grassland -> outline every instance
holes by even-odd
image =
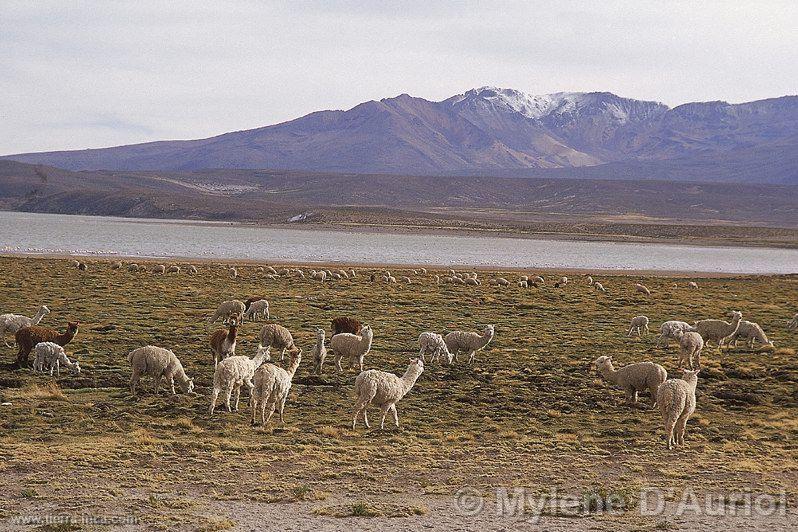
[[[696,279],[702,290],[687,291],[687,278],[597,276],[609,293],[596,293],[578,276],[563,290],[549,283],[539,289],[436,286],[430,276],[414,276],[418,284],[390,286],[369,283],[366,269],[354,280],[322,285],[298,279],[265,280],[252,265],[239,265],[240,278],[232,280],[221,265],[201,264],[199,276],[138,274],[110,270],[110,263],[90,260],[88,272],[78,272],[64,259],[0,258],[0,311],[33,314],[41,303],[53,310],[42,324],[62,328],[68,320],[81,320],[81,330],[66,352],[79,358],[84,372],[55,379],[4,366],[0,374],[0,411],[0,521],[44,514],[134,516],[140,528],[197,530],[342,527],[394,529],[459,526],[488,529],[518,525],[489,514],[465,519],[452,506],[452,495],[463,486],[472,486],[489,497],[496,486],[543,492],[633,494],[646,485],[682,491],[784,493],[794,508],[798,487],[798,332],[786,330],[786,321],[798,310],[798,277],[736,277]],[[286,410],[286,425],[251,429],[247,411],[206,415],[213,368],[203,319],[220,301],[257,295],[269,298],[275,319],[288,327],[307,354],[314,341],[314,328],[341,314],[357,316],[376,331],[367,366],[402,373],[414,351],[421,330],[473,329],[484,323],[496,324],[496,338],[471,366],[428,366],[411,393],[398,404],[401,430],[350,430],[354,372],[311,377],[309,360],[300,365]],[[688,447],[668,452],[657,412],[623,405],[623,394],[597,379],[590,362],[609,353],[618,364],[653,359],[677,376],[675,348],[656,350],[654,337],[626,338],[626,327],[631,316],[647,314],[655,328],[662,320],[720,317],[735,309],[762,325],[775,343],[776,349],[705,350],[698,392],[698,409],[688,426]],[[152,395],[150,380],[136,398],[127,391],[127,352],[148,343],[173,348],[197,383],[199,395]],[[576,518],[546,517],[547,528],[664,529],[697,525],[689,517],[643,516],[631,509],[614,516],[586,514]],[[237,353],[254,355],[259,324],[244,323]],[[654,292],[648,299],[632,291],[633,282],[642,281]],[[17,351],[0,346],[2,362],[11,364]],[[780,521],[759,523],[772,528],[795,522],[790,513]],[[727,528],[730,522],[716,519],[701,526]],[[79,529],[50,524],[46,530]]]

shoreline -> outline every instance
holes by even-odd
[[[798,275],[798,272],[792,273],[724,272],[715,272],[695,270],[618,269],[584,268],[565,267],[561,268],[545,267],[481,266],[405,263],[324,262],[242,259],[174,256],[150,257],[123,255],[36,253],[16,253],[0,252],[0,258],[23,259],[64,260],[81,258],[94,262],[109,263],[117,261],[127,261],[145,264],[156,264],[167,261],[174,263],[211,265],[215,264],[245,266],[278,266],[304,268],[340,268],[349,267],[363,269],[383,269],[408,270],[424,268],[434,271],[445,271],[452,269],[463,271],[535,273],[578,275],[600,275],[610,277],[653,276],[671,278],[698,278],[711,279],[753,277],[790,277]]]
[[[563,230],[529,230],[520,225],[503,225],[497,220],[472,219],[473,223],[493,223],[498,225],[471,226],[435,225],[400,223],[371,223],[352,221],[332,221],[324,223],[308,222],[291,223],[237,220],[229,221],[196,219],[132,217],[107,215],[47,213],[0,209],[4,212],[42,216],[63,216],[93,218],[111,218],[120,222],[142,224],[162,224],[194,226],[257,228],[277,230],[320,231],[366,234],[385,234],[515,239],[566,242],[603,242],[625,244],[651,244],[677,246],[766,249],[798,249],[798,238],[790,240],[769,239],[765,237],[758,239],[727,237],[687,237],[677,238],[657,236],[648,236],[620,233],[585,233]],[[657,222],[668,227],[691,227],[699,225],[722,229],[736,226],[732,224],[701,223],[694,221],[679,223]],[[622,226],[631,224],[597,218],[586,217],[582,220],[566,220],[567,224],[595,225],[614,223]],[[798,235],[798,229],[792,227],[761,225],[746,225],[742,227],[754,230],[795,231]],[[555,224],[557,219],[534,221]]]

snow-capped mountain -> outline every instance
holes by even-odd
[[[194,141],[166,141],[101,149],[11,155],[6,158],[76,170],[97,169],[120,170],[191,170],[213,168],[260,168],[339,172],[424,174],[495,173],[537,169],[576,168],[626,164],[657,174],[658,161],[669,161],[669,168],[685,168],[696,174],[701,166],[708,167],[727,161],[754,169],[775,156],[782,160],[756,174],[761,181],[798,182],[798,168],[788,162],[798,150],[798,96],[789,96],[740,104],[720,102],[690,103],[671,109],[660,103],[620,97],[608,92],[564,92],[540,96],[512,89],[482,87],[436,102],[406,95],[366,102],[346,111],[320,111],[288,122]]]

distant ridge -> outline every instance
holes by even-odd
[[[9,155],[4,158],[73,170],[178,171],[232,168],[290,170],[319,172],[433,175],[493,174],[526,177],[553,169],[552,175],[616,178],[731,181],[798,184],[798,95],[737,104],[722,102],[687,103],[671,109],[661,103],[629,99],[605,92],[534,95],[512,89],[482,87],[436,102],[405,95],[363,103],[345,111],[319,111],[291,121],[255,129],[233,132],[201,140],[156,142],[99,149]]]

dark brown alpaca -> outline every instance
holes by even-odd
[[[210,346],[213,354],[214,362],[216,368],[220,357],[223,359],[235,355],[237,332],[237,325],[234,319],[228,329],[217,329],[210,337]]]
[[[331,330],[332,332],[331,337],[337,334],[344,333],[358,334],[363,326],[360,321],[354,318],[341,316],[343,317],[335,317],[331,322]]]
[[[29,362],[29,354],[36,345],[41,342],[53,342],[63,347],[70,342],[78,332],[78,328],[79,322],[69,322],[65,333],[59,333],[57,330],[45,327],[35,326],[25,327],[16,332],[15,337],[16,342],[19,348],[17,359],[17,364],[19,368],[27,367]]]

